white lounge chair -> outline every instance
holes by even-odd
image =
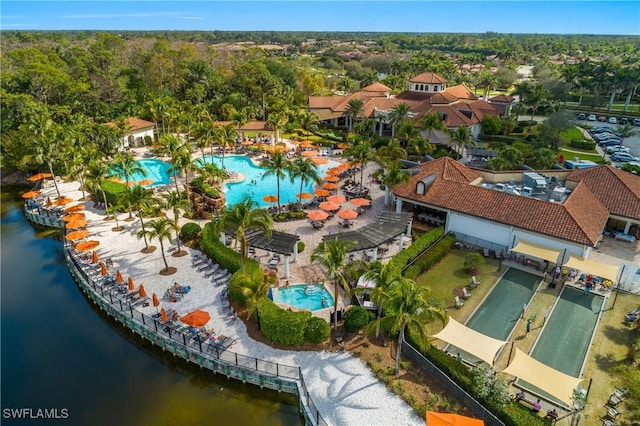
[[[477,280],[476,276],[473,276],[471,282],[468,287],[471,289],[472,289],[478,286],[481,283]]]
[[[464,302],[458,297],[460,296],[455,296],[454,300],[456,309],[457,308],[461,308],[464,304]]]
[[[470,298],[471,296],[471,294],[466,287],[463,287],[462,291],[463,293],[463,298],[466,299]]]

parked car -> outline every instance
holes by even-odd
[[[607,122],[607,118],[604,116],[600,116],[599,118],[598,116],[598,121],[603,122]]]
[[[611,155],[611,159],[612,161],[623,162],[640,161],[640,159],[637,158],[639,157],[635,157],[628,153],[621,152],[619,153],[615,153]]]
[[[622,152],[627,153],[630,151],[629,148],[622,145],[609,145],[611,146],[607,146],[605,150],[607,154],[612,154],[618,152]]]
[[[612,133],[612,129],[608,127],[595,127],[591,129],[591,133]]]
[[[578,120],[585,120],[586,118],[586,114],[582,113],[581,113],[579,114],[578,115]]]
[[[600,146],[604,148],[612,146],[618,146],[622,145],[622,141],[617,139],[609,139],[599,143]]]
[[[587,118],[588,121],[596,121],[596,116],[594,114],[590,114]]]
[[[635,118],[633,121],[633,125],[638,126],[640,126],[640,118]]]
[[[613,124],[617,124],[617,118],[615,117],[611,117],[608,119],[608,123]]]
[[[623,125],[627,124],[629,123],[629,119],[626,117],[622,117],[619,121],[620,124]]]

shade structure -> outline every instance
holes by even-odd
[[[616,282],[619,277],[619,272],[620,266],[616,265],[610,265],[586,259],[570,254],[569,261],[563,265],[583,272],[601,277]]]
[[[318,210],[314,210],[316,211],[311,211],[307,213],[307,217],[311,220],[316,221],[320,221],[325,220],[327,219],[329,215],[324,211]]]
[[[323,190],[324,189],[331,190],[335,190],[339,187],[336,184],[332,183],[326,183],[322,185]]]
[[[300,199],[309,199],[313,197],[313,195],[309,193],[305,192],[300,193],[296,194],[296,197]]]
[[[95,264],[96,263],[99,261],[99,256],[98,258],[97,252],[93,251],[92,256],[92,258],[91,263]]]
[[[105,263],[103,262],[100,263],[101,272],[101,276],[104,276],[108,275],[108,270]]]
[[[350,203],[356,206],[366,206],[370,205],[370,200],[363,198],[355,198],[350,200]]]
[[[312,158],[311,160],[314,164],[319,165],[323,165],[328,164],[329,160],[325,158]]]
[[[436,338],[455,346],[460,349],[486,362],[490,365],[493,365],[495,357],[498,352],[507,342],[490,337],[476,331],[464,325],[449,317],[446,327],[438,333],[431,337]]]
[[[278,196],[274,195],[267,195],[263,197],[263,201],[270,203],[277,202],[278,200]]]
[[[129,277],[127,282],[128,284],[128,290],[130,291],[134,291],[135,289],[135,285],[133,280],[132,277]]]
[[[41,191],[29,191],[23,194],[22,193],[22,198],[24,198],[26,199],[35,197],[41,194]]]
[[[511,249],[513,251],[548,261],[557,264],[561,251],[552,249],[546,247],[534,244],[523,240],[519,240],[515,247]]]
[[[319,190],[314,190],[314,194],[319,197],[327,196],[330,194],[329,190],[323,189],[317,189]]]
[[[140,284],[140,286],[138,292],[140,297],[142,298],[146,298],[147,296],[147,294],[143,284]]]
[[[348,220],[354,219],[358,217],[358,213],[354,210],[346,209],[347,210],[342,210],[338,212],[338,216],[343,219]]]
[[[52,199],[51,201],[50,197],[47,197],[46,201],[46,205],[48,206],[52,206],[53,204]]]
[[[76,230],[78,231],[73,231],[67,234],[65,237],[68,240],[73,241],[87,237],[89,235],[89,231],[87,230]]]
[[[439,413],[428,411],[426,413],[426,425],[429,426],[484,426],[484,421],[456,414],[448,413]]]
[[[161,308],[160,313],[160,317],[162,322],[164,323],[168,322],[168,316],[166,312],[165,308]]]
[[[53,203],[57,206],[63,206],[73,202],[73,199],[63,196],[59,198]]]
[[[346,201],[346,197],[338,195],[334,195],[327,197],[327,201],[339,204],[343,203]]]
[[[66,229],[74,229],[81,228],[85,227],[88,223],[88,221],[84,220],[73,220],[75,221],[68,222],[65,226]]]
[[[336,203],[328,202],[330,201],[326,201],[319,204],[320,209],[328,211],[334,211],[339,209],[340,207],[340,205]]]
[[[550,367],[531,357],[516,347],[514,358],[506,369],[501,372],[517,377],[546,392],[570,406],[572,405],[572,400],[573,392],[582,380],[566,374]]]
[[[300,154],[304,157],[315,157],[319,155],[319,152],[314,150],[310,150],[308,151],[304,151]]]
[[[86,241],[78,243],[75,247],[77,251],[85,251],[92,250],[99,246],[100,245],[99,241],[93,240],[89,240],[91,241]]]
[[[208,312],[201,310],[195,310],[180,318],[181,322],[185,324],[189,325],[193,327],[201,327],[205,325],[210,320],[210,316]]]
[[[137,182],[137,183],[142,186],[150,185],[154,183],[155,181],[152,179],[144,179]]]
[[[78,204],[73,206],[72,206],[65,209],[66,212],[69,213],[73,213],[77,212],[82,211],[86,208],[85,207],[83,204]]]
[[[38,173],[29,177],[27,180],[33,182],[52,177],[52,174],[50,173]]]
[[[152,298],[152,303],[154,307],[158,307],[160,304],[159,298],[158,297],[156,293],[153,293]]]
[[[117,269],[116,276],[116,282],[120,284],[124,282],[124,280],[120,271],[118,270]]]
[[[72,213],[64,216],[62,219],[65,222],[71,222],[77,220],[83,220],[85,219],[85,215],[82,213]]]

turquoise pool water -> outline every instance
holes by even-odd
[[[287,287],[283,287],[279,289],[276,295],[275,302],[286,304],[301,310],[307,309],[313,311],[334,306],[334,301],[333,297],[322,284],[318,285],[294,285]],[[321,305],[323,297],[325,301],[325,306]]]
[[[168,171],[172,165],[168,163],[157,159],[141,159],[137,160],[140,165],[146,172],[146,177],[139,173],[135,173],[129,180],[139,181],[145,179],[152,179],[154,182],[148,186],[166,185],[172,183],[171,177]],[[123,180],[125,176],[118,176]]]
[[[228,206],[234,205],[241,202],[247,198],[251,198],[259,207],[266,207],[274,205],[277,203],[267,203],[263,201],[263,197],[269,195],[277,195],[277,181],[275,176],[269,176],[263,179],[263,175],[266,170],[253,164],[251,160],[244,156],[225,156],[224,161],[225,168],[229,171],[235,171],[247,176],[243,182],[229,183],[225,183],[225,191],[226,201]],[[300,179],[296,179],[292,183],[288,176],[280,181],[280,204],[299,201],[296,197],[300,190]],[[339,164],[331,161],[327,165],[318,165],[318,174],[322,177],[328,169]],[[303,186],[303,192],[313,192],[314,183],[310,182],[305,186]],[[211,156],[204,156],[195,161],[203,161],[207,163],[211,163]],[[221,167],[221,157],[214,155],[214,161],[217,166]]]

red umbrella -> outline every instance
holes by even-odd
[[[350,200],[350,203],[357,206],[366,206],[370,205],[370,201],[368,199],[362,198],[355,198]]]
[[[316,221],[320,221],[325,220],[327,219],[329,215],[325,212],[320,210],[314,210],[316,211],[311,211],[307,213],[307,217],[311,220]]]
[[[200,310],[196,310],[180,318],[181,322],[185,324],[189,325],[193,327],[201,327],[208,323],[210,319],[210,316],[208,312]]]
[[[328,211],[334,211],[339,209],[340,208],[339,204],[327,201],[326,201],[319,204],[320,209]]]
[[[338,195],[335,195],[327,197],[327,201],[339,204],[343,203],[346,201],[346,197]]]
[[[348,210],[341,210],[338,214],[339,217],[346,220],[354,219],[358,217],[358,213],[356,211],[347,209]]]

